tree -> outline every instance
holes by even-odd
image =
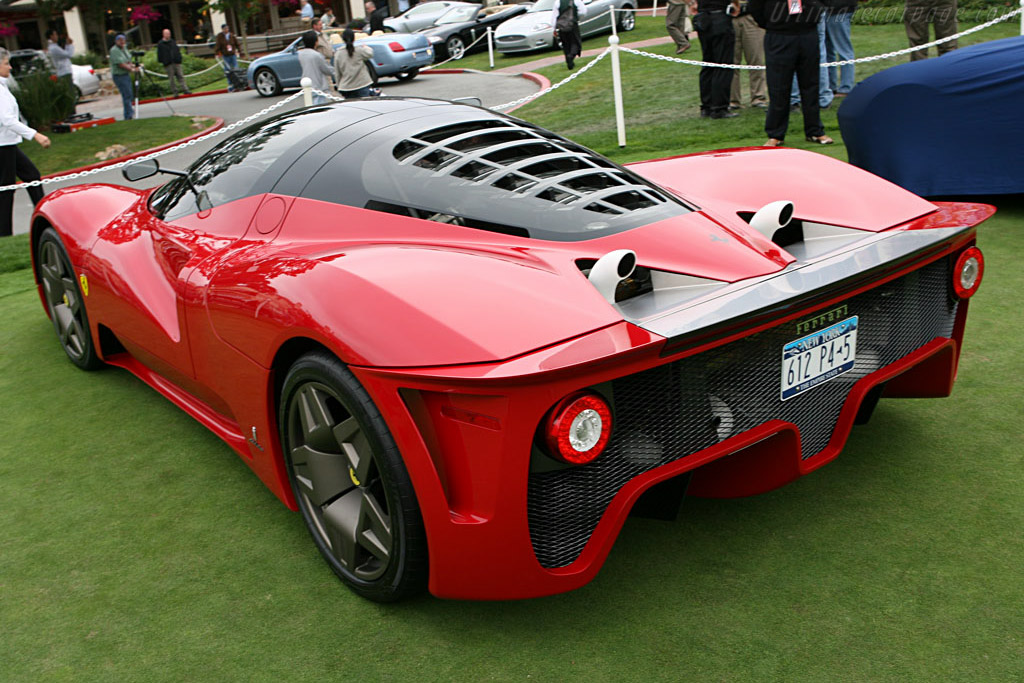
[[[238,25],[232,27],[235,33],[241,37],[241,42],[244,58],[248,59],[250,55],[248,50],[246,26],[249,19],[257,15],[262,11],[264,4],[261,0],[210,0],[205,8],[222,12],[227,16],[229,22],[233,22]]]

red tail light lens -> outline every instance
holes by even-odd
[[[405,51],[405,47],[400,43],[395,41],[389,43],[389,49],[393,52],[401,52]]]
[[[595,393],[581,392],[569,396],[558,403],[548,416],[545,425],[545,436],[547,445],[553,457],[570,464],[586,464],[597,458],[604,450],[608,442],[612,427],[612,417],[610,408],[607,402]]]
[[[957,296],[962,299],[966,299],[974,295],[980,286],[984,271],[984,261],[982,253],[977,247],[970,247],[960,254],[956,262],[953,273],[953,285]]]

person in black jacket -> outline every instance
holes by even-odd
[[[180,82],[181,88],[185,94],[191,94],[183,75],[182,68],[182,57],[180,49],[172,38],[170,29],[164,28],[162,38],[157,45],[157,59],[165,68],[174,97],[178,97],[178,83]]]
[[[769,106],[766,118],[765,129],[769,138],[765,146],[777,147],[783,144],[788,126],[790,88],[795,73],[799,85],[806,140],[823,144],[832,144],[833,140],[825,134],[821,119],[818,98],[820,57],[817,29],[824,7],[819,0],[750,0],[748,10],[758,24],[766,29],[765,44],[766,77],[769,96]]]

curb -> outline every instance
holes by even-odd
[[[177,97],[172,96],[161,98],[151,98],[143,100],[139,100],[139,105],[162,102],[166,100],[179,100],[204,96],[211,95],[228,93],[230,91],[226,88],[221,89],[180,95]]]
[[[45,179],[86,171],[98,169],[167,149],[180,144],[201,138],[223,127],[225,123],[223,118],[216,117],[213,125],[192,135],[156,147],[133,153],[120,157],[73,169],[67,169],[60,172],[41,176]]]
[[[550,88],[551,84],[550,80],[537,73],[528,71],[520,73],[519,75],[536,83],[539,87],[540,91]],[[523,103],[510,108],[503,113],[507,114],[520,108],[530,103],[531,102],[523,102]]]

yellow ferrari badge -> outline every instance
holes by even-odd
[[[85,274],[81,274],[79,277],[81,288],[84,296],[89,296],[89,289],[87,277]]]

